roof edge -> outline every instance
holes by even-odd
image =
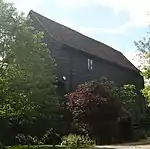
[[[106,46],[110,48],[110,49],[115,51],[121,54],[125,57],[135,69],[131,69],[127,67],[123,66],[111,61],[111,62],[110,61],[105,59],[105,60],[109,62],[119,66],[125,68],[126,68],[132,71],[138,72],[140,73],[141,71],[135,66],[133,66],[135,65],[131,63],[133,62],[130,62],[131,61],[127,59],[122,52],[117,50],[106,44],[102,42],[87,36],[71,28],[59,23],[48,18],[38,13],[33,10],[30,10],[28,14],[28,16],[32,14],[40,24],[43,28],[48,34],[49,36],[55,40],[63,45],[66,45],[71,47],[72,48],[77,49],[75,50],[80,50],[80,51],[82,50],[78,49],[75,47],[69,44],[63,43],[57,39],[52,36],[47,30],[44,26],[44,25],[35,15],[35,14],[39,15],[60,25],[68,28],[81,35],[90,39],[91,40],[93,40]],[[92,55],[95,57],[101,58],[95,55],[91,54]],[[82,52],[89,54],[90,54],[90,53],[83,51]],[[102,57],[101,59],[103,59]]]

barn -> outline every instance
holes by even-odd
[[[143,78],[140,74],[140,72],[122,53],[103,43],[95,40],[67,27],[49,19],[31,10],[28,15],[33,21],[34,28],[40,31],[44,32],[44,41],[48,46],[51,51],[51,53],[55,60],[58,66],[57,75],[60,81],[63,82],[63,86],[67,92],[73,91],[78,85],[83,83],[87,81],[98,79],[101,77],[106,77],[110,80],[115,81],[118,85],[127,84],[133,84],[136,86],[138,93],[144,86],[144,82]],[[138,102],[142,111],[143,107],[143,101],[139,100]]]

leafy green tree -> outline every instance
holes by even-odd
[[[144,75],[145,81],[145,87],[142,92],[146,99],[147,99],[148,105],[150,102],[150,83],[149,85],[150,77],[150,35],[149,37],[150,33],[148,33],[146,38],[144,38],[141,40],[137,42],[135,42],[135,44],[139,53],[140,65],[139,67],[142,72],[143,77]]]
[[[44,115],[45,110],[48,116],[54,112],[51,111],[57,110],[56,106],[58,105],[58,101],[55,95],[56,84],[55,69],[55,63],[51,56],[50,51],[44,43],[42,42],[43,38],[43,34],[35,30],[32,26],[32,21],[26,18],[25,18],[23,14],[18,14],[16,10],[11,3],[4,2],[3,0],[0,0],[0,100],[0,116],[5,117],[16,117],[27,116],[37,114],[33,112],[38,108],[38,115]],[[48,112],[46,111],[45,107],[49,107]]]

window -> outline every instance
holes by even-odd
[[[92,70],[93,68],[93,63],[92,59],[88,59],[88,70]]]

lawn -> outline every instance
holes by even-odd
[[[38,146],[36,145],[32,146],[22,145],[23,146],[19,145],[21,146],[18,145],[16,146],[7,147],[7,149],[52,149],[54,148],[50,145],[44,145],[40,146],[42,145]],[[56,146],[55,149],[64,149],[64,147],[58,146]]]

